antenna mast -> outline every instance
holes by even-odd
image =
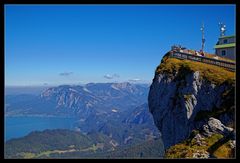
[[[225,34],[226,29],[226,25],[220,22],[219,21],[220,32],[220,36],[224,36]]]
[[[202,48],[201,49],[203,53],[205,43],[204,30],[204,23],[202,23],[202,27],[200,29],[202,32]]]

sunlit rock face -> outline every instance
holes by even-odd
[[[226,90],[231,90],[233,86],[223,82],[222,84],[216,85],[201,76],[199,71],[195,71],[183,72],[179,70],[172,74],[166,72],[156,73],[153,80],[149,93],[148,100],[149,109],[154,119],[155,124],[161,132],[165,148],[169,147],[180,142],[188,137],[193,129],[198,129],[202,127],[207,122],[204,119],[196,121],[197,113],[205,111],[213,112],[222,109],[222,105],[227,102],[232,103],[231,105],[234,105],[232,98],[232,96],[228,98],[224,97],[223,95]],[[220,114],[215,116],[225,124],[227,124],[233,121],[233,115],[226,112]]]

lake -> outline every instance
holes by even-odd
[[[22,137],[28,134],[33,131],[42,131],[46,129],[74,129],[74,123],[76,119],[72,118],[51,117],[50,117],[5,117],[4,136],[5,141],[9,140],[9,139]]]

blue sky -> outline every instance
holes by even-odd
[[[205,25],[205,39],[206,37],[205,51],[214,53],[213,47],[216,42],[219,35],[218,21],[225,22],[227,28],[226,35],[230,35],[235,34],[235,5],[5,5],[5,85],[10,86],[58,85],[63,84],[81,84],[91,82],[122,82],[124,81],[151,82],[154,75],[155,68],[160,62],[164,54],[171,49],[172,44],[180,44],[188,48],[199,50],[201,47],[201,33],[200,28],[203,21]]]

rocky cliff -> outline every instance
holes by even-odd
[[[148,98],[149,109],[153,116],[155,124],[161,132],[165,148],[166,149],[189,138],[192,132],[196,130],[206,137],[212,135],[207,134],[209,130],[207,129],[209,121],[216,119],[217,123],[210,123],[217,129],[216,125],[221,126],[219,130],[214,130],[213,133],[227,135],[234,130],[235,119],[234,121],[235,113],[235,73],[216,66],[202,63],[185,60],[181,60],[173,58],[169,58],[167,53],[159,65],[156,69],[154,78],[151,85]]]

